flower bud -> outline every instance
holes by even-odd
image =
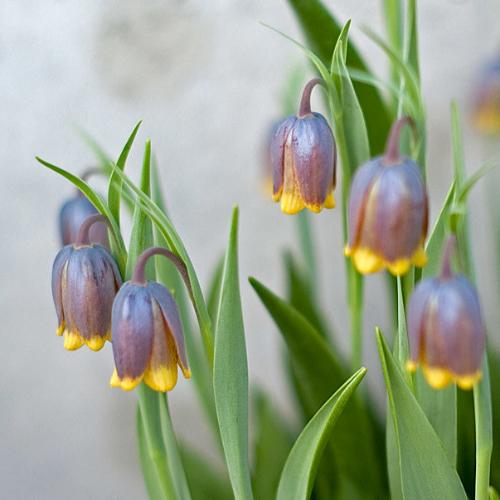
[[[321,114],[311,112],[310,97],[313,87],[321,81],[315,78],[307,84],[304,90],[298,115],[286,118],[277,128],[272,139],[270,148],[273,173],[273,199],[280,202],[281,209],[284,213],[293,214],[307,208],[314,212],[319,212],[324,208],[334,208],[335,204],[333,193],[335,185],[336,155],[336,148],[334,138],[330,127],[327,121]]]
[[[106,220],[102,215],[93,215],[84,220],[74,244],[63,247],[57,255],[53,265],[52,276],[52,292],[58,320],[57,335],[64,337],[64,347],[69,350],[79,349],[84,344],[96,351],[102,348],[106,340],[111,340],[111,311],[114,298],[121,284],[121,277],[115,261],[107,249],[100,245],[89,243],[89,230],[96,221],[102,222]]]
[[[366,274],[376,272],[386,268],[394,275],[401,275],[407,272],[412,264],[421,268],[427,261],[423,245],[427,234],[428,218],[428,202],[426,188],[417,164],[408,158],[404,158],[399,155],[399,136],[401,127],[410,120],[404,118],[395,123],[390,135],[385,155],[371,160],[357,169],[351,185],[349,204],[349,241],[345,251],[346,256],[350,256],[356,269],[361,273]]]
[[[482,378],[480,369],[485,349],[485,329],[482,319],[478,295],[473,285],[463,276],[452,273],[450,263],[450,249],[454,240],[449,241],[445,254],[442,271],[439,277],[424,279],[418,284],[409,301],[408,320],[408,332],[410,347],[410,358],[406,367],[412,372],[420,364],[427,382],[436,389],[443,388],[453,382],[463,389],[470,389]]]
[[[133,390],[142,380],[153,390],[163,392],[172,390],[177,382],[178,364],[186,378],[191,378],[185,351],[183,331],[176,303],[166,288],[154,281],[145,282],[144,269],[147,259],[152,255],[161,254],[171,258],[177,266],[180,262],[172,253],[160,248],[151,248],[139,256],[133,278],[121,287],[113,305],[112,318],[113,353],[116,367],[109,384],[114,387],[120,387],[125,390]]]
[[[98,212],[89,200],[79,192],[74,197],[70,198],[62,205],[59,215],[59,222],[60,238],[63,246],[71,244],[75,242],[77,237],[78,231],[84,220],[88,217],[92,215],[98,214]],[[106,248],[109,248],[109,244],[106,225],[103,223],[97,223],[92,226],[89,236],[89,241],[93,243],[97,243]]]
[[[497,59],[486,66],[481,73],[474,101],[473,119],[478,130],[487,134],[500,134],[500,59]]]

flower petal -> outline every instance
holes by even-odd
[[[58,320],[57,335],[62,335],[65,328],[65,324],[62,300],[62,277],[69,257],[74,249],[69,245],[61,249],[58,253],[54,261],[52,271],[52,294]]]

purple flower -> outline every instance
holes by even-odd
[[[124,284],[119,291],[113,305],[112,320],[113,353],[116,367],[109,384],[114,387],[120,387],[125,390],[132,390],[142,381],[154,390],[163,392],[172,390],[176,386],[179,366],[185,377],[191,378],[185,351],[183,329],[176,304],[172,296],[165,287],[154,281],[145,282],[144,267],[148,258],[156,254],[161,254],[173,259],[179,265],[179,260],[169,252],[160,248],[152,248],[143,253],[138,260],[132,280]]]
[[[315,78],[307,84],[304,90],[298,115],[286,118],[277,128],[272,138],[270,147],[273,176],[273,199],[280,202],[281,210],[288,214],[294,214],[306,208],[314,212],[319,212],[324,208],[334,208],[335,204],[333,193],[335,185],[336,157],[336,148],[334,138],[329,124],[321,114],[311,112],[310,97],[313,87],[321,81]]]
[[[386,268],[394,275],[401,275],[407,272],[412,265],[423,267],[427,260],[423,246],[426,238],[428,223],[428,201],[426,188],[418,167],[412,160],[399,156],[399,135],[401,127],[410,120],[404,117],[393,126],[385,155],[373,159],[357,169],[351,185],[349,204],[349,240],[344,253],[351,257],[354,265],[359,272],[365,274],[376,272]]]
[[[96,351],[102,348],[106,340],[111,340],[111,311],[114,298],[121,284],[121,278],[118,268],[114,259],[107,249],[100,245],[88,243],[89,230],[93,223],[106,221],[102,215],[92,215],[86,219],[81,226],[75,243],[64,247],[60,250],[55,259],[52,272],[52,292],[58,320],[57,335],[64,337],[64,347],[69,350],[74,350],[79,348],[84,344]]]
[[[438,389],[454,383],[463,389],[470,389],[481,377],[480,369],[485,349],[485,330],[482,318],[478,296],[474,286],[463,276],[452,273],[450,263],[450,251],[453,241],[451,241],[445,254],[442,272],[439,277],[426,279],[420,282],[410,298],[408,314],[408,331],[410,346],[410,359],[407,365],[408,370],[414,370],[421,364],[426,381],[433,387]]]

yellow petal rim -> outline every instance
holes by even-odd
[[[362,274],[369,274],[378,272],[385,268],[392,274],[396,276],[400,276],[408,272],[411,266],[422,267],[427,263],[427,257],[424,249],[421,244],[410,258],[404,258],[393,261],[388,261],[378,254],[367,247],[349,247],[347,244],[343,252],[347,257],[351,257],[353,263],[356,270]]]
[[[63,333],[64,344],[64,348],[71,351],[78,349],[84,345],[85,341],[77,332],[71,332],[66,329]]]
[[[301,211],[305,208],[315,213],[321,212],[323,208],[327,209],[331,209],[335,208],[335,200],[332,192],[328,194],[323,204],[316,204],[306,203],[303,199],[298,189],[289,192],[285,192],[280,195],[278,199],[274,198],[275,201],[280,201],[280,207],[283,213],[290,215],[293,215]]]
[[[446,368],[438,367],[431,367],[424,363],[422,363],[422,368],[424,376],[428,384],[435,389],[443,389],[453,383],[457,384],[462,390],[471,390],[475,384],[479,382],[483,376],[480,370],[474,373],[462,375],[453,373],[453,372]],[[418,363],[410,359],[406,364],[406,370],[413,372],[417,370]]]
[[[143,377],[142,375],[136,378],[126,377],[122,379],[118,376],[116,367],[110,379],[109,383],[111,387],[120,388],[126,391],[130,391],[134,389],[141,381]]]
[[[85,339],[85,343],[90,349],[94,351],[98,351],[103,348],[104,344],[105,346],[106,341],[111,341],[111,332],[109,332],[104,336],[105,337],[96,335],[91,337],[90,339]]]
[[[107,333],[104,337],[97,335],[93,336],[86,340],[78,331],[73,331],[71,332],[66,329],[62,330],[60,326],[55,333],[59,336],[63,335],[64,343],[64,348],[71,351],[76,350],[83,346],[83,345],[87,345],[91,350],[95,351],[99,351],[104,345],[106,341],[111,341],[111,332]]]
[[[500,134],[500,114],[496,108],[492,107],[485,107],[476,112],[474,118],[474,122],[477,129],[484,133],[493,134]]]

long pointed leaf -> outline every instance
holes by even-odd
[[[278,489],[277,500],[303,500],[309,498],[322,453],[326,446],[334,426],[343,411],[345,406],[366,373],[366,368],[361,368],[335,392],[317,412],[304,429],[296,441],[284,466]]]
[[[410,500],[414,499],[439,500],[467,500],[466,495],[456,470],[451,464],[435,432],[405,381],[403,374],[394,359],[380,331],[377,328],[377,343],[390,404],[390,415],[393,420],[396,440],[401,466],[401,481],[404,498]]]
[[[233,212],[229,241],[225,259],[215,338],[214,365],[213,382],[216,408],[222,442],[228,470],[234,494],[236,500],[253,499],[248,458],[248,371],[238,272],[238,211],[236,207]]]

